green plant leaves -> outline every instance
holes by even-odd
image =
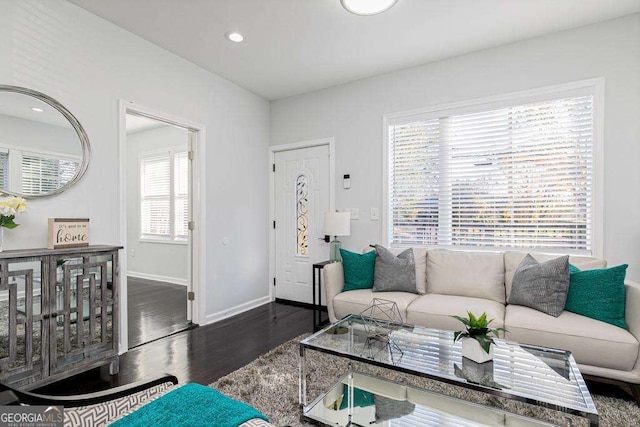
[[[483,349],[487,354],[490,352],[490,347],[494,342],[494,340],[490,337],[486,335],[480,335],[473,338],[476,339]]]
[[[8,229],[12,229],[16,228],[19,224],[14,223],[15,215],[10,215],[6,216],[4,215],[0,215],[0,226]]]
[[[489,354],[490,347],[494,342],[493,338],[490,335],[498,337],[500,332],[509,332],[506,328],[502,327],[498,328],[489,328],[488,325],[495,319],[487,319],[487,315],[486,312],[478,317],[475,316],[472,312],[468,311],[468,318],[454,315],[453,317],[466,326],[465,331],[458,331],[454,333],[454,342],[455,342],[462,338],[472,338],[477,340],[485,351]]]

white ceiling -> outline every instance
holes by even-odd
[[[358,16],[344,10],[337,0],[69,0],[74,3],[166,49],[270,100],[282,98],[412,66],[639,12],[640,0],[400,0],[389,10],[376,16]],[[247,38],[239,44],[226,41],[224,33],[231,30],[241,32]]]
[[[144,117],[131,114],[126,114],[126,134],[128,135],[153,129],[165,126],[169,126],[162,122]]]
[[[0,115],[4,115],[41,123],[67,128],[72,128],[71,123],[57,110],[48,104],[36,98],[24,94],[12,92],[0,92]],[[34,112],[31,107],[41,108],[44,112]]]

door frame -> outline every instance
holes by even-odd
[[[274,283],[276,271],[275,265],[276,259],[276,247],[275,230],[272,225],[275,220],[276,207],[275,176],[273,169],[275,162],[275,154],[278,152],[290,151],[319,146],[329,146],[329,211],[335,210],[335,142],[333,137],[327,137],[318,139],[286,144],[277,145],[269,147],[269,184],[270,192],[269,197],[270,201],[269,250],[269,298],[272,303],[275,299],[275,294]]]
[[[184,118],[125,100],[119,99],[119,111],[118,115],[119,129],[119,235],[124,254],[120,259],[120,333],[119,354],[128,351],[128,328],[127,267],[127,214],[126,165],[127,161],[126,150],[126,115],[131,114],[141,116],[190,130],[190,148],[193,153],[194,159],[191,164],[191,221],[194,221],[196,232],[191,233],[189,253],[191,265],[188,269],[188,282],[196,297],[192,304],[187,304],[187,315],[194,324],[203,324],[205,319],[206,288],[205,284],[206,252],[205,240],[206,196],[204,175],[206,138],[206,129],[204,125]]]

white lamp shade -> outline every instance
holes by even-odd
[[[346,236],[350,235],[350,212],[326,212],[324,219],[324,234],[331,236]]]

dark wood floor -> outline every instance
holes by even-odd
[[[271,303],[219,322],[178,333],[135,348],[120,357],[120,374],[110,377],[105,369],[95,369],[87,372],[42,388],[39,392],[54,394],[75,394],[100,390],[136,381],[155,374],[166,372],[177,376],[180,383],[193,382],[208,384],[245,365],[275,347],[303,333],[312,331],[312,310],[305,308],[275,303]]]
[[[127,277],[128,289],[128,338],[129,349],[189,328],[186,314],[187,294],[185,286],[133,277]]]

